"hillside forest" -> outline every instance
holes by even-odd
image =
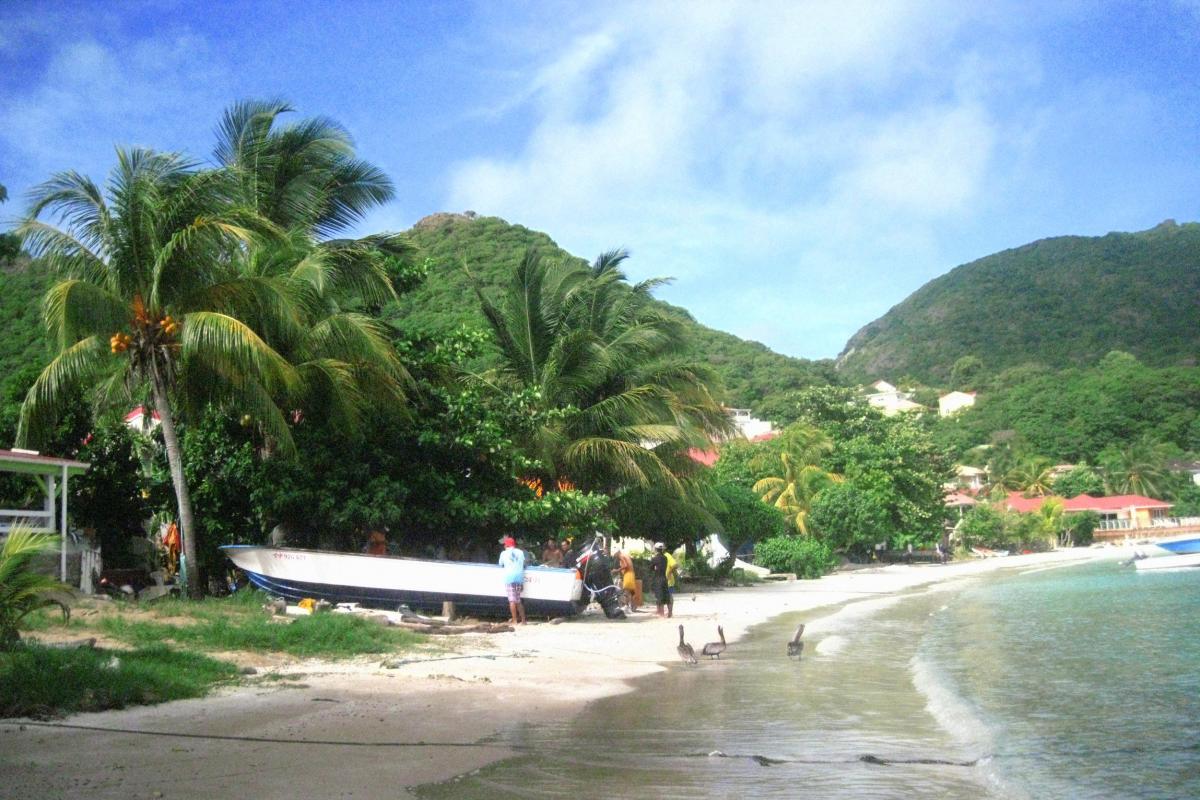
[[[107,180],[61,172],[39,186],[0,258],[0,440],[90,462],[93,469],[73,483],[76,523],[98,537],[112,566],[142,558],[134,543],[163,521],[179,522],[193,596],[223,573],[222,544],[265,542],[273,531],[292,545],[359,550],[372,530],[385,530],[394,554],[490,559],[498,536],[513,534],[533,553],[545,539],[609,533],[689,547],[715,531],[736,551],[756,546],[759,563],[808,576],[820,575],[843,558],[868,559],[878,546],[926,548],[944,540],[949,526],[966,524],[973,542],[1037,547],[1087,539],[1087,523],[1050,514],[1033,524],[984,508],[961,522],[943,503],[957,463],[987,468],[994,488],[1032,493],[1144,493],[1173,500],[1179,513],[1200,513],[1200,496],[1182,467],[1200,452],[1200,368],[1174,363],[1189,343],[1163,344],[1163,359],[1112,351],[1086,361],[1083,349],[1063,363],[982,350],[897,377],[898,384],[929,408],[948,388],[978,392],[977,405],[947,419],[930,413],[886,417],[865,402],[855,374],[827,361],[796,360],[699,324],[687,312],[653,297],[666,278],[631,282],[629,254],[616,249],[587,260],[562,251],[547,235],[473,213],[431,215],[409,230],[347,238],[350,228],[395,193],[387,176],[355,155],[349,134],[331,120],[298,118],[287,104],[248,101],[226,111],[208,162],[142,149],[121,150]],[[782,431],[768,442],[739,441],[724,410],[728,406],[750,408]],[[155,411],[162,424],[134,432],[123,419],[137,405]],[[33,488],[9,476],[0,481],[4,503],[27,501]],[[1050,482],[1047,470],[1064,462],[1076,468]],[[702,559],[687,560],[694,575],[712,572]],[[710,469],[694,456],[715,450],[719,457]]]

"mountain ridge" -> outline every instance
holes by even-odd
[[[1133,233],[1113,232],[1100,237],[1064,236],[1046,238],[995,253],[958,266],[927,283],[853,335],[837,358],[839,373],[847,380],[867,381],[875,378],[911,376],[932,384],[946,384],[955,361],[967,355],[979,358],[990,373],[1025,363],[1039,363],[1058,369],[1093,363],[1111,350],[1127,350],[1151,365],[1194,364],[1200,348],[1200,224],[1166,221],[1148,230]]]

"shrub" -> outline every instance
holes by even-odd
[[[1099,513],[1092,511],[1085,511],[1065,514],[1062,520],[1063,527],[1060,540],[1064,544],[1070,546],[1087,546],[1092,543],[1095,530],[1099,523]]]
[[[35,558],[53,546],[57,537],[34,532],[22,524],[13,527],[0,547],[0,651],[9,650],[17,646],[19,639],[18,627],[27,615],[47,605],[59,605],[65,616],[69,616],[68,606],[73,598],[72,588],[34,570]]]
[[[837,563],[829,546],[816,538],[803,536],[788,535],[769,538],[757,544],[755,551],[756,563],[775,572],[791,572],[802,578],[817,578],[831,571]]]

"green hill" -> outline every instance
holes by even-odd
[[[946,385],[954,361],[968,355],[979,357],[988,373],[1030,362],[1061,368],[1090,365],[1114,349],[1130,352],[1149,365],[1164,366],[1194,364],[1200,352],[1200,224],[1168,221],[1146,232],[1112,233],[1102,237],[1054,237],[998,253],[961,266],[926,284],[877,320],[863,327],[850,339],[837,362],[844,379],[859,381],[912,376],[928,383]]]
[[[388,310],[393,323],[406,333],[438,336],[466,324],[482,327],[484,322],[463,265],[486,286],[501,286],[528,246],[539,247],[547,256],[584,261],[559,248],[548,235],[492,217],[455,214],[435,214],[420,221],[409,233],[422,258],[430,259],[430,273],[423,283],[400,299],[398,308]],[[688,322],[695,351],[721,375],[726,387],[725,402],[737,406],[751,406],[776,393],[835,380],[833,360],[809,361],[783,356],[756,342],[750,342],[696,323],[685,309],[665,305]],[[26,365],[41,368],[50,358],[40,319],[41,301],[49,279],[38,263],[23,259],[0,273],[0,373],[7,375]]]
[[[49,349],[41,318],[43,296],[49,284],[49,276],[40,263],[21,257],[14,263],[0,270],[0,380],[25,367],[42,368],[49,360]]]
[[[548,235],[496,218],[462,214],[438,213],[420,220],[408,234],[431,266],[429,276],[421,286],[401,298],[396,324],[405,332],[438,335],[464,324],[482,326],[484,322],[464,267],[485,286],[498,287],[504,283],[529,246],[541,249],[545,256],[586,262],[562,249]],[[689,324],[695,354],[707,362],[721,375],[728,395],[723,399],[733,406],[752,406],[773,394],[812,385],[833,382],[836,378],[832,360],[810,361],[780,355],[759,344],[699,324],[683,309],[665,304]]]

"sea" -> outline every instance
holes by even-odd
[[[538,797],[671,798],[1200,798],[1200,570],[1144,573],[1112,560],[1000,573],[938,584],[897,596],[867,596],[842,606],[781,616],[754,628],[720,657],[692,667],[679,664],[635,681],[633,692],[594,702],[580,714],[558,725],[519,726],[494,737],[517,748],[518,756],[451,781],[418,789],[423,798],[534,798]],[[805,649],[798,660],[786,656],[786,641],[803,621]],[[717,633],[693,628],[688,637],[699,646]]]

